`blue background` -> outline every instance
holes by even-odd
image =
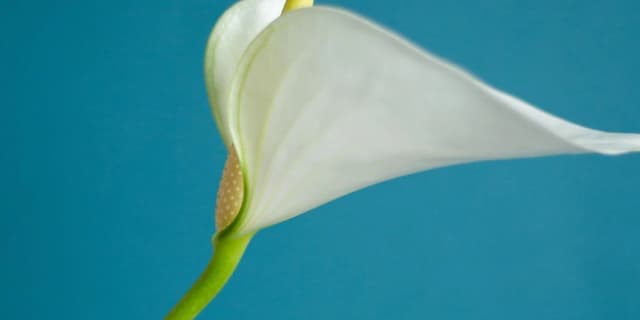
[[[192,283],[210,257],[215,193],[225,154],[208,108],[202,73],[203,50],[211,26],[232,0],[2,1],[0,5],[0,88],[2,95],[0,211],[0,317],[4,319],[160,319]],[[620,157],[580,156],[483,163],[447,168],[399,179],[355,193],[288,222],[261,232],[254,240],[232,281],[203,314],[201,319],[640,319],[640,155]],[[316,1],[321,4],[336,4],[357,11],[468,69],[494,85],[568,119],[601,129],[640,132],[640,41],[640,6],[637,1],[392,1]]]

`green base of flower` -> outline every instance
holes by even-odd
[[[233,273],[242,257],[247,246],[254,234],[252,234],[237,238],[228,237],[223,235],[214,239],[214,253],[211,260],[202,274],[193,286],[165,318],[167,320],[173,320],[194,319],[222,289]]]

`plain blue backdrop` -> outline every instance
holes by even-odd
[[[160,319],[192,283],[210,257],[215,194],[225,154],[209,110],[203,82],[203,50],[209,32],[218,17],[233,1],[202,0],[18,1],[1,0],[0,5],[1,178],[0,183],[0,319]],[[384,183],[338,200],[295,219],[261,232],[254,240],[232,281],[201,316],[207,319],[640,319],[640,155],[620,157],[578,156],[471,164],[437,170]],[[640,40],[640,4],[636,1],[533,1],[317,0],[318,4],[338,5],[361,13],[466,68],[492,84],[556,114],[599,129],[640,132]]]

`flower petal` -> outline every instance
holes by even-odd
[[[249,194],[238,232],[251,232],[290,218],[336,198],[372,184],[400,176],[433,168],[474,161],[589,152],[616,154],[640,150],[640,135],[607,133],[582,127],[546,113],[524,102],[490,87],[463,71],[358,17],[340,10],[317,7],[293,12],[276,20],[253,43],[244,57],[231,98],[234,142],[240,147],[241,162],[246,166]]]
[[[227,100],[233,77],[244,52],[251,42],[264,28],[281,14],[285,0],[246,0],[238,2],[225,12],[216,24],[208,41],[205,57],[205,77],[208,94],[213,113],[221,135],[228,147],[230,135],[227,120],[228,112]]]

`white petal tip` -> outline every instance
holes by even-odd
[[[614,156],[637,152],[640,152],[640,134],[616,133],[596,132],[587,136],[576,139],[576,142],[584,147],[587,151],[601,153],[601,154]]]

